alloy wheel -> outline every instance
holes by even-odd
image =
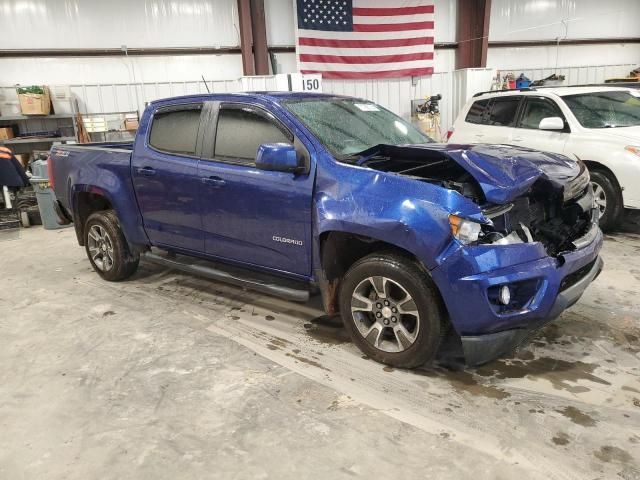
[[[595,182],[591,182],[593,190],[594,196],[594,200],[599,210],[601,219],[605,212],[606,211],[607,201],[606,193],[602,186]]]
[[[92,225],[89,230],[88,235],[88,248],[91,258],[98,269],[103,272],[111,270],[114,264],[114,254],[112,241],[109,235],[103,227],[99,225]]]
[[[374,347],[385,352],[394,353],[401,352],[409,348],[416,341],[420,326],[420,316],[415,301],[405,288],[397,282],[389,278],[381,276],[373,276],[365,279],[357,285],[352,294],[351,303],[351,311],[356,327],[365,340]]]

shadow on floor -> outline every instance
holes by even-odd
[[[620,231],[622,233],[627,233],[640,234],[640,210],[625,209],[621,224]]]

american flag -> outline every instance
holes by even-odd
[[[297,44],[298,68],[303,73],[321,73],[324,78],[383,78],[428,75],[433,73],[434,5],[418,0],[296,0],[297,16]]]

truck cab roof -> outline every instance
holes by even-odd
[[[223,99],[235,98],[242,99],[256,99],[265,100],[277,103],[283,100],[299,100],[315,98],[354,98],[352,97],[339,95],[310,92],[269,91],[250,91],[252,92],[214,93],[198,94],[172,97],[160,99],[150,102],[151,105],[170,103],[174,101],[182,100],[213,101]]]

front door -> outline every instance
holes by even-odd
[[[294,136],[290,129],[277,120],[269,111],[259,106],[237,103],[228,103],[220,106],[217,112],[215,135],[215,148],[210,158],[203,157],[199,165],[201,210],[206,252],[217,257],[276,270],[307,276],[311,274],[311,208],[313,184],[313,168],[302,174],[259,170],[255,166],[255,158],[258,146],[264,143],[295,143],[300,155],[310,164],[308,151]]]
[[[204,245],[198,196],[200,183],[198,172],[199,143],[198,136],[203,108],[201,103],[160,107],[154,113],[149,126],[150,133],[145,136],[146,142],[138,142],[132,157],[132,177],[146,232],[153,245],[177,247],[202,252]]]
[[[512,141],[513,144],[543,151],[563,154],[568,137],[568,127],[561,131],[556,131],[540,130],[538,127],[541,120],[548,117],[559,117],[563,119],[567,125],[565,118],[560,109],[554,101],[546,97],[526,96],[516,127],[513,132]]]

